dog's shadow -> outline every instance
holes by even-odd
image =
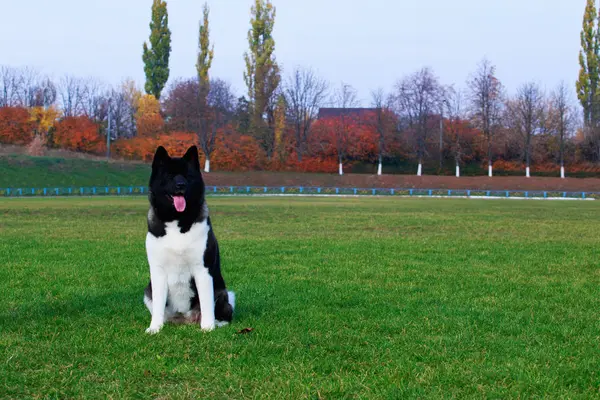
[[[71,295],[64,298],[54,298],[42,297],[38,300],[19,305],[11,306],[0,311],[0,324],[6,331],[29,329],[61,323],[63,325],[71,323],[88,325],[88,324],[124,321],[128,324],[135,323],[145,327],[149,322],[150,314],[143,302],[143,287],[125,291],[89,294]],[[264,304],[244,303],[240,304],[238,296],[236,303],[232,324],[258,318],[268,312]]]

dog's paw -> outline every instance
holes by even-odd
[[[151,327],[147,328],[145,332],[148,334],[153,335],[159,333],[159,332],[161,329],[161,327],[159,326],[149,326]]]
[[[201,323],[201,325],[200,326],[202,331],[207,332],[213,331],[215,328],[215,323],[214,321],[211,323]]]
[[[228,325],[230,323],[227,321],[216,321],[216,327],[223,327]]]

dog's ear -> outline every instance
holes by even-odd
[[[184,160],[188,162],[189,166],[190,164],[194,170],[199,171],[200,171],[199,159],[198,154],[198,148],[194,145],[187,150],[187,151],[183,157]]]
[[[163,164],[170,159],[170,157],[167,151],[163,146],[159,146],[156,151],[154,157],[152,165],[153,169]]]

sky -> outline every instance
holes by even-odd
[[[443,83],[463,87],[469,75],[484,56],[497,66],[497,75],[511,94],[524,82],[534,81],[551,91],[562,79],[573,88],[578,74],[579,37],[586,0],[354,0],[273,0],[277,13],[275,25],[276,56],[283,69],[284,78],[297,66],[310,67],[335,88],[345,82],[357,89],[362,105],[369,106],[371,91],[380,87],[389,90],[404,76],[426,66],[431,67]],[[17,67],[30,66],[57,79],[67,74],[98,79],[114,86],[126,78],[133,78],[143,86],[144,76],[141,55],[143,42],[148,40],[152,0],[4,0],[2,8],[3,20],[0,26],[0,64]],[[208,0],[211,11],[211,38],[216,48],[211,76],[229,80],[238,95],[245,94],[243,53],[248,48],[247,37],[252,0]],[[171,78],[195,76],[199,20],[202,16],[202,0],[167,0],[172,34]]]

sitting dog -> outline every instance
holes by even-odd
[[[228,292],[220,269],[219,247],[211,225],[208,208],[205,199],[205,187],[200,170],[197,147],[193,145],[182,158],[170,157],[165,147],[159,146],[154,156],[149,186],[149,194],[148,231],[146,239],[146,248],[150,272],[150,282],[145,290],[144,301],[151,314],[151,323],[146,332],[150,334],[157,334],[166,322],[183,323],[200,323],[201,330],[210,331],[219,326],[229,323],[232,319],[235,302],[234,292]]]

